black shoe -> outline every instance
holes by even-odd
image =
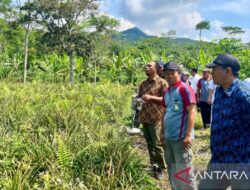
[[[155,175],[156,179],[161,180],[162,180],[164,175],[163,170],[158,167],[155,173]]]

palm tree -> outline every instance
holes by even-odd
[[[200,43],[202,41],[201,36],[202,30],[209,30],[210,28],[210,22],[208,21],[202,21],[197,24],[195,29],[198,30],[200,30],[199,37],[200,35]]]

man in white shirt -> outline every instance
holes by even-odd
[[[197,92],[197,85],[200,78],[201,80],[201,75],[200,77],[197,73],[198,70],[196,68],[192,68],[191,71],[191,76],[189,78],[190,84],[191,82],[191,87],[193,90],[196,96]],[[197,99],[197,96],[196,97]]]
[[[217,86],[217,85],[214,84],[213,80],[210,80],[208,86],[209,91],[208,104],[212,105],[212,104],[214,100],[214,96],[215,90]]]

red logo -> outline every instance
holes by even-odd
[[[180,172],[174,174],[174,177],[182,181],[187,184],[191,184],[191,181],[188,180],[189,175],[190,171],[190,167],[189,167],[185,169],[180,171]]]

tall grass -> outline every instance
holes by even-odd
[[[97,190],[106,189],[156,189],[154,185],[143,169],[142,158],[126,136],[119,128],[125,122],[125,118],[130,114],[130,88],[112,84],[98,85],[94,86],[90,84],[70,86],[65,85],[45,84],[36,83],[25,85],[9,83],[0,83],[0,131],[1,135],[0,140],[0,189],[89,189]]]

